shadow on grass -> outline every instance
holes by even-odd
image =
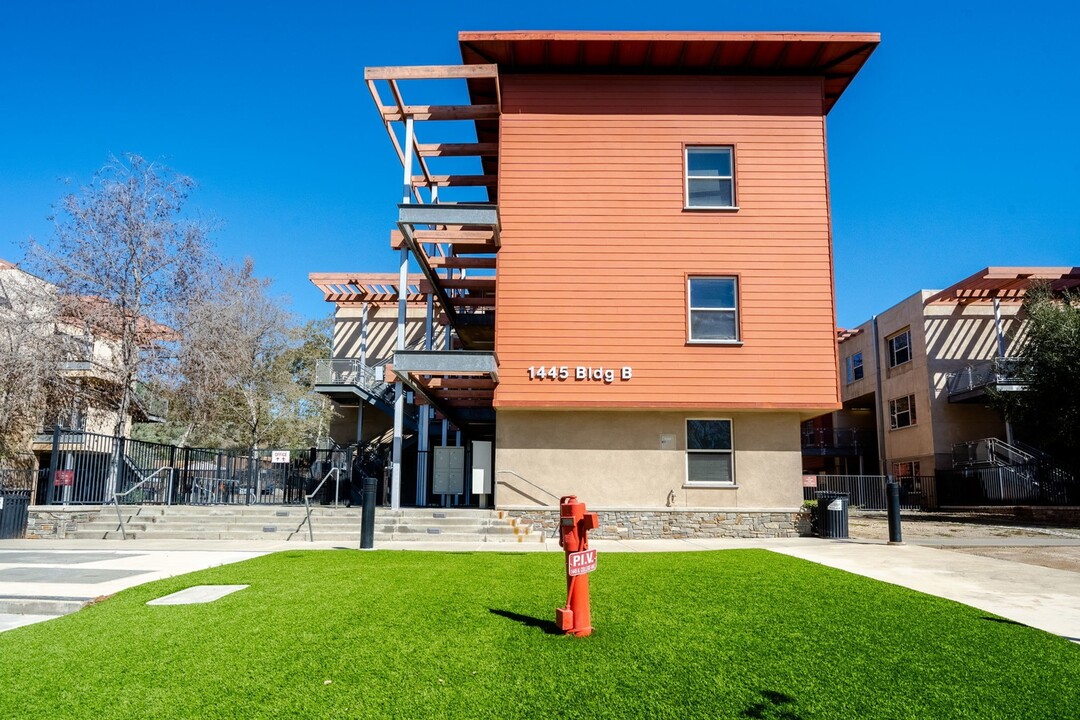
[[[795,699],[783,693],[767,690],[760,691],[764,702],[755,703],[742,712],[742,716],[756,720],[801,720],[801,716],[796,713],[790,706],[796,703]]]
[[[1030,627],[1026,625],[1026,624],[1004,618],[1000,618],[988,616],[984,616],[980,618],[984,620],[1003,624],[1007,624],[1014,625],[1022,627]]]
[[[560,635],[564,634],[553,621],[536,618],[505,610],[489,608],[490,613],[518,622],[528,627],[532,627],[540,629],[547,634],[554,635]]]

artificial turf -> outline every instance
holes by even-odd
[[[598,571],[591,576],[594,635],[583,639],[555,634],[552,619],[565,594],[561,555],[367,551],[290,551],[136,587],[67,617],[0,634],[0,718],[755,718],[785,720],[825,718],[1080,718],[1080,645],[961,605],[760,549],[676,554],[602,554]],[[145,601],[197,584],[251,584],[249,588],[207,605],[146,606]]]

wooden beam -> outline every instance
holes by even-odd
[[[397,230],[390,230],[390,245],[392,250],[399,250],[406,245],[402,231]]]
[[[497,386],[494,381],[489,378],[441,378],[435,377],[425,381],[425,386],[434,390],[454,390],[461,389],[492,390]]]
[[[418,151],[421,157],[454,157],[477,156],[498,156],[498,143],[446,143],[418,144]]]
[[[457,307],[489,307],[493,308],[495,305],[495,297],[450,297],[451,304]]]
[[[493,402],[493,398],[489,397],[485,399],[448,399],[446,403],[451,409],[467,407],[491,407]]]
[[[494,64],[477,64],[474,65],[399,66],[375,67],[365,68],[364,74],[365,80],[387,80],[440,79],[479,78],[498,78],[498,67]]]
[[[440,285],[444,288],[449,289],[464,289],[477,292],[493,292],[496,286],[496,282],[495,278],[483,277],[481,278],[449,279],[444,279],[440,281]],[[420,284],[420,289],[421,293],[431,292],[432,289],[426,280]],[[452,303],[455,298],[451,298]]]
[[[453,243],[466,242],[470,243],[485,242],[490,242],[494,240],[495,235],[493,230],[417,230],[412,234],[419,243]]]
[[[443,187],[468,187],[491,186],[497,185],[498,179],[496,175],[432,175],[430,180],[422,175],[413,175],[412,180],[413,186],[424,186],[433,185]]]
[[[429,258],[429,263],[434,267],[464,269],[494,269],[496,266],[496,258],[492,257],[481,257],[435,256]]]
[[[494,119],[498,118],[499,113],[497,105],[468,105],[446,106],[406,105],[403,112],[392,106],[380,106],[380,112],[384,120],[389,122],[402,121],[408,116],[420,121],[455,120],[473,120]]]
[[[485,399],[490,402],[492,397],[493,389],[481,389],[477,390],[439,390],[434,392],[434,396],[440,401],[445,400],[455,401],[460,400]]]
[[[389,364],[384,365],[384,382],[391,383],[397,382],[397,377],[394,372],[392,364],[388,363]]]
[[[496,244],[472,244],[454,243],[454,252],[459,255],[491,254],[496,252],[499,246]]]

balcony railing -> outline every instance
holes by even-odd
[[[318,359],[316,365],[315,384],[326,386],[352,386],[363,390],[375,397],[383,400],[392,401],[393,387],[384,381],[384,366],[389,361],[382,361],[374,365],[366,365],[357,359]]]
[[[1003,357],[971,364],[961,371],[949,374],[947,381],[947,393],[950,399],[976,393],[980,394],[989,388],[1008,389],[1021,389],[1022,383],[1018,375],[1019,359],[1014,357]]]
[[[803,428],[802,433],[802,446],[804,450],[814,449],[825,450],[846,450],[854,452],[874,446],[875,440],[872,432],[861,428]]]

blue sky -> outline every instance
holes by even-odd
[[[26,237],[48,238],[50,208],[71,186],[86,182],[111,154],[133,152],[165,163],[200,182],[189,207],[219,224],[212,238],[223,256],[254,258],[258,273],[274,278],[277,292],[291,296],[294,312],[309,318],[329,311],[307,277],[314,270],[391,271],[396,266],[386,240],[393,222],[401,171],[361,79],[365,65],[458,63],[457,31],[535,29],[880,31],[883,43],[828,117],[838,324],[852,327],[921,288],[942,288],[988,265],[1080,265],[1080,135],[1077,131],[1080,73],[1067,33],[1076,27],[1080,12],[1071,3],[924,2],[684,2],[643,4],[566,2],[522,3],[70,2],[7,3],[0,21],[0,257],[18,261]]]

